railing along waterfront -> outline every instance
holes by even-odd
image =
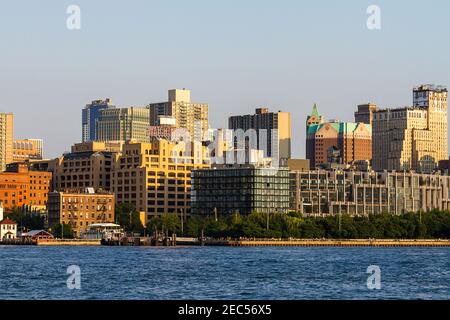
[[[427,240],[417,239],[411,240],[403,239],[399,240],[391,239],[354,239],[350,240],[332,239],[241,239],[237,240],[210,240],[206,242],[206,245],[221,245],[237,247],[450,247],[450,240],[443,240],[439,239],[433,240]]]

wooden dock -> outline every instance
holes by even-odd
[[[179,237],[175,236],[165,238],[143,237],[124,237],[120,239],[110,240],[102,240],[100,244],[107,246],[202,246],[201,240],[197,238],[185,237]]]
[[[325,239],[321,240],[280,240],[274,239],[260,240],[257,239],[253,240],[237,240],[223,241],[214,245],[223,245],[235,247],[450,247],[450,240],[374,240],[329,240]],[[215,244],[206,242],[206,245],[213,245]]]

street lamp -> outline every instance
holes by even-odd
[[[184,234],[184,220],[183,209],[180,209],[181,217],[181,232],[183,236]]]
[[[341,234],[342,228],[342,213],[340,209],[339,212],[339,237],[342,238]]]

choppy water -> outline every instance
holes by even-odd
[[[145,247],[34,247],[0,246],[0,299],[288,299],[292,300],[315,299],[450,299],[450,249],[432,248],[240,248],[200,247],[159,248]],[[374,264],[381,268],[381,290],[368,290],[367,285],[367,267]],[[67,288],[67,268],[71,265],[78,265],[81,270],[81,290],[71,290]]]

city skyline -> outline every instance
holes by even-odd
[[[287,0],[281,6],[266,2],[249,1],[235,9],[234,3],[212,4],[198,0],[188,5],[178,1],[151,2],[135,1],[135,6],[124,7],[117,2],[99,2],[78,1],[82,16],[81,30],[69,31],[65,26],[67,2],[47,1],[46,5],[18,1],[6,4],[4,10],[10,14],[0,21],[0,35],[4,40],[1,48],[5,58],[0,63],[0,85],[2,96],[1,112],[13,112],[15,116],[15,139],[34,137],[45,140],[45,158],[53,158],[68,150],[68,146],[80,141],[81,109],[92,100],[110,98],[120,107],[146,105],[152,102],[165,101],[168,88],[187,88],[193,91],[193,100],[208,103],[211,127],[226,127],[228,116],[236,114],[250,114],[258,106],[292,113],[293,157],[305,157],[304,120],[315,102],[327,117],[349,122],[358,104],[373,102],[382,108],[412,106],[411,88],[421,83],[450,84],[448,51],[449,45],[440,39],[450,27],[446,14],[449,3],[435,0],[431,6],[425,6],[417,1],[379,2],[383,19],[381,30],[369,31],[366,26],[368,1],[339,4],[325,2],[302,4]],[[177,20],[189,15],[182,35],[178,26],[172,26],[165,19],[166,15]],[[427,47],[418,45],[420,39],[426,39],[426,43],[439,43],[428,59],[422,55]],[[313,27],[314,33],[306,32]]]

